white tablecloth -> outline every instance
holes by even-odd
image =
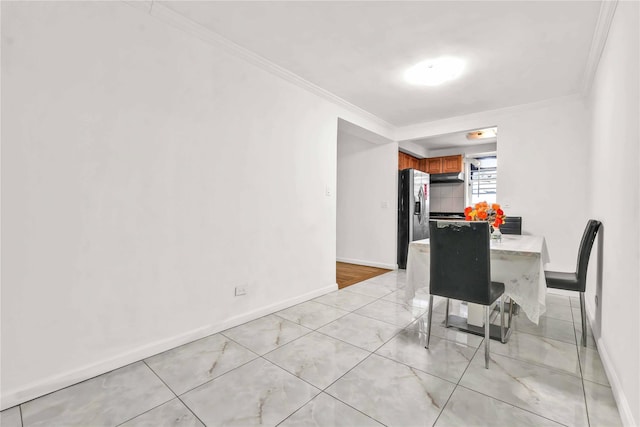
[[[545,311],[546,284],[543,265],[549,262],[549,257],[544,237],[524,235],[503,235],[500,242],[491,242],[491,276],[493,281],[505,283],[505,294],[517,303],[530,320],[537,324],[540,316]],[[406,300],[411,300],[415,295],[416,290],[426,287],[428,293],[430,271],[430,254],[429,239],[411,242],[409,246],[407,265],[407,283],[405,294]]]

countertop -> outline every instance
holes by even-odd
[[[460,212],[430,212],[430,219],[437,220],[463,220],[466,218],[465,217],[464,213]]]

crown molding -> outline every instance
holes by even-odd
[[[393,131],[395,126],[373,114],[304,79],[296,74],[241,46],[213,31],[197,23],[164,5],[154,1],[146,1],[124,0],[129,5],[145,11],[155,18],[163,22],[199,38],[209,44],[217,47],[299,87],[336,105],[346,109],[355,114],[389,130]]]
[[[477,112],[425,122],[401,126],[394,125],[371,113],[306,80],[298,75],[239,45],[162,4],[152,0],[120,0],[146,13],[160,21],[183,31],[254,65],[303,89],[385,129],[392,140],[399,141],[414,139],[416,130],[437,125],[466,120],[478,119],[497,114],[501,116],[577,100],[583,101],[590,90],[607,38],[616,8],[618,0],[602,0],[587,60],[587,64],[578,93],[512,106]]]
[[[581,87],[581,92],[583,96],[587,96],[591,89],[595,76],[607,39],[608,35],[618,2],[618,0],[606,0],[602,1],[593,36],[585,70],[582,80]]]

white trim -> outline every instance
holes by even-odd
[[[613,367],[613,364],[609,355],[604,341],[601,336],[596,336],[599,330],[592,315],[595,311],[593,306],[587,300],[585,309],[588,323],[594,335],[594,339],[596,343],[597,350],[601,360],[615,400],[621,420],[624,426],[635,426],[640,425],[633,419],[633,415],[627,399],[619,379]],[[547,288],[547,292],[551,294],[562,295],[573,297],[580,294],[574,291],[570,291],[551,288]]]
[[[348,110],[381,126],[385,127],[391,132],[395,127],[379,117],[302,78],[296,74],[243,47],[176,12],[164,5],[156,2],[151,2],[148,10],[143,6],[150,3],[145,1],[143,5],[131,0],[123,0],[128,4],[140,10],[144,10],[156,19],[197,37],[209,44],[218,47],[235,56],[243,59],[250,63],[324,99]]]
[[[617,6],[618,0],[609,0],[607,1],[602,1],[594,32],[586,65],[581,84],[581,91],[583,96],[587,96],[591,89],[596,72],[607,40],[608,34],[615,12]]]
[[[594,321],[589,314],[589,310],[587,310],[587,318],[594,334],[597,350],[599,355],[612,391],[618,410],[622,422],[624,426],[635,426],[639,425],[633,418],[632,412],[620,381],[613,367],[613,364],[609,355],[604,341],[601,336],[595,337],[596,331]],[[592,309],[591,305],[587,303],[587,308]]]
[[[418,123],[404,126],[396,126],[369,112],[306,80],[294,73],[243,47],[174,11],[163,4],[149,0],[121,0],[125,3],[152,16],[158,20],[182,30],[210,44],[221,48],[227,52],[246,61],[326,100],[346,109],[387,129],[390,134],[395,134],[394,140],[398,141],[409,140],[423,135],[415,136],[415,130],[454,120],[468,120],[487,115],[507,115],[585,97],[590,89],[607,38],[618,0],[608,0],[602,2],[593,37],[579,93],[547,99],[540,101],[501,108],[476,112],[461,116],[449,117],[429,122]]]
[[[393,270],[397,270],[399,265],[393,264],[381,263],[370,261],[355,259],[343,258],[337,257],[336,260],[338,262],[342,262],[352,264],[367,266],[380,268]]]
[[[4,410],[25,402],[103,374],[179,346],[245,323],[333,291],[338,290],[338,285],[335,283],[319,289],[230,318],[218,324],[206,325],[178,335],[142,345],[112,357],[92,363],[58,374],[50,376],[39,381],[33,382],[22,387],[4,392],[1,399],[0,410]]]
[[[579,293],[572,291],[560,289],[551,288],[547,288],[547,293],[550,294],[560,295],[562,296],[575,297],[579,296]]]

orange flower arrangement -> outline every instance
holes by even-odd
[[[490,223],[490,225],[497,229],[505,222],[506,218],[500,204],[495,203],[490,205],[485,201],[471,206],[466,207],[464,211],[466,221],[486,221]]]

